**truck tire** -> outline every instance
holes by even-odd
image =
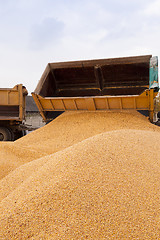
[[[4,127],[0,127],[0,141],[11,141],[12,138],[11,133],[8,128]]]
[[[10,128],[7,129],[10,131],[11,137],[11,141],[14,141],[15,139],[14,133],[12,129]]]
[[[14,135],[14,140],[16,140],[26,135],[26,131],[24,130],[20,130],[22,131],[17,131]]]

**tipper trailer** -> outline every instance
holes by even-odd
[[[28,93],[26,89],[22,84],[19,84],[12,88],[0,88],[0,141],[10,141],[15,140],[24,135],[25,135],[25,128],[23,123],[25,120],[25,108],[26,96]]]
[[[137,110],[146,111],[151,122],[153,122],[153,120],[155,109],[155,98],[157,95],[159,90],[158,73],[158,57],[152,57],[152,55],[147,55],[143,56],[119,58],[106,59],[90,60],[67,62],[49,63],[46,68],[35,90],[32,95],[45,122],[48,122],[54,118],[55,112],[59,113],[61,111],[76,111],[80,110],[85,111],[95,111],[99,110],[112,111]]]

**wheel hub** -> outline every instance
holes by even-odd
[[[0,141],[3,141],[4,140],[4,136],[1,132],[0,134]]]

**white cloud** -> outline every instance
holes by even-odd
[[[154,0],[156,1],[152,1],[148,6],[146,6],[142,12],[143,13],[149,16],[153,16],[151,15],[155,16],[156,15],[160,16],[160,1],[158,0]]]

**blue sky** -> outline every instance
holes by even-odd
[[[12,87],[20,82],[28,88],[29,93],[34,90],[48,62],[66,61],[75,60],[105,58],[131,56],[149,54],[160,56],[160,0],[111,0],[57,0],[0,0],[0,87]]]

